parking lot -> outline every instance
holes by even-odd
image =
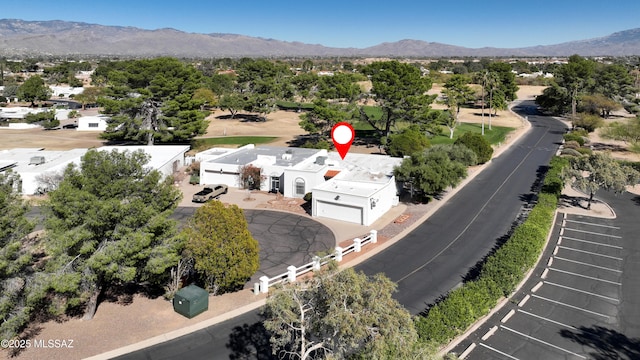
[[[465,359],[586,359],[594,357],[592,342],[598,341],[597,337],[605,335],[618,327],[619,321],[618,315],[621,297],[624,255],[622,232],[615,219],[606,219],[574,215],[559,214],[547,251],[535,273],[511,304],[507,305],[473,335],[469,337],[472,342],[466,342],[463,354]]]

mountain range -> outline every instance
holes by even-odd
[[[0,56],[73,55],[140,57],[166,56],[215,58],[230,57],[445,57],[494,57],[515,56],[519,57],[580,55],[585,56],[621,56],[640,55],[640,28],[617,32],[604,37],[568,42],[552,45],[516,48],[469,48],[433,42],[407,39],[364,48],[339,48],[299,42],[291,42],[232,34],[213,33],[209,34],[189,33],[169,28],[147,30],[134,27],[111,26],[55,20],[49,21],[27,21],[15,19],[0,19]]]

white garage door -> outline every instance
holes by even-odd
[[[351,206],[342,204],[331,203],[322,201],[317,201],[317,215],[319,216],[360,224],[362,224],[363,220],[363,209],[360,207]]]

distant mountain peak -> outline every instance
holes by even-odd
[[[111,26],[59,20],[31,21],[16,19],[0,19],[0,56],[28,55],[101,55],[146,57],[161,56],[202,57],[276,57],[299,56],[321,57],[344,56],[409,57],[434,57],[469,56],[473,57],[494,56],[566,56],[574,54],[585,56],[609,56],[640,55],[640,28],[616,32],[604,37],[567,42],[561,44],[508,49],[489,47],[471,48],[413,39],[404,39],[394,42],[387,42],[364,48],[338,48],[299,42],[290,42],[273,39],[226,33],[211,33],[207,34],[189,33],[172,28],[149,30],[128,26]]]

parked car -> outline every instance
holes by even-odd
[[[74,129],[78,127],[78,125],[74,123],[70,123],[70,124],[63,125],[62,128],[65,129]]]
[[[226,194],[228,190],[228,186],[223,184],[213,185],[205,186],[202,190],[197,193],[193,195],[192,202],[202,203],[216,198],[223,194]]]

